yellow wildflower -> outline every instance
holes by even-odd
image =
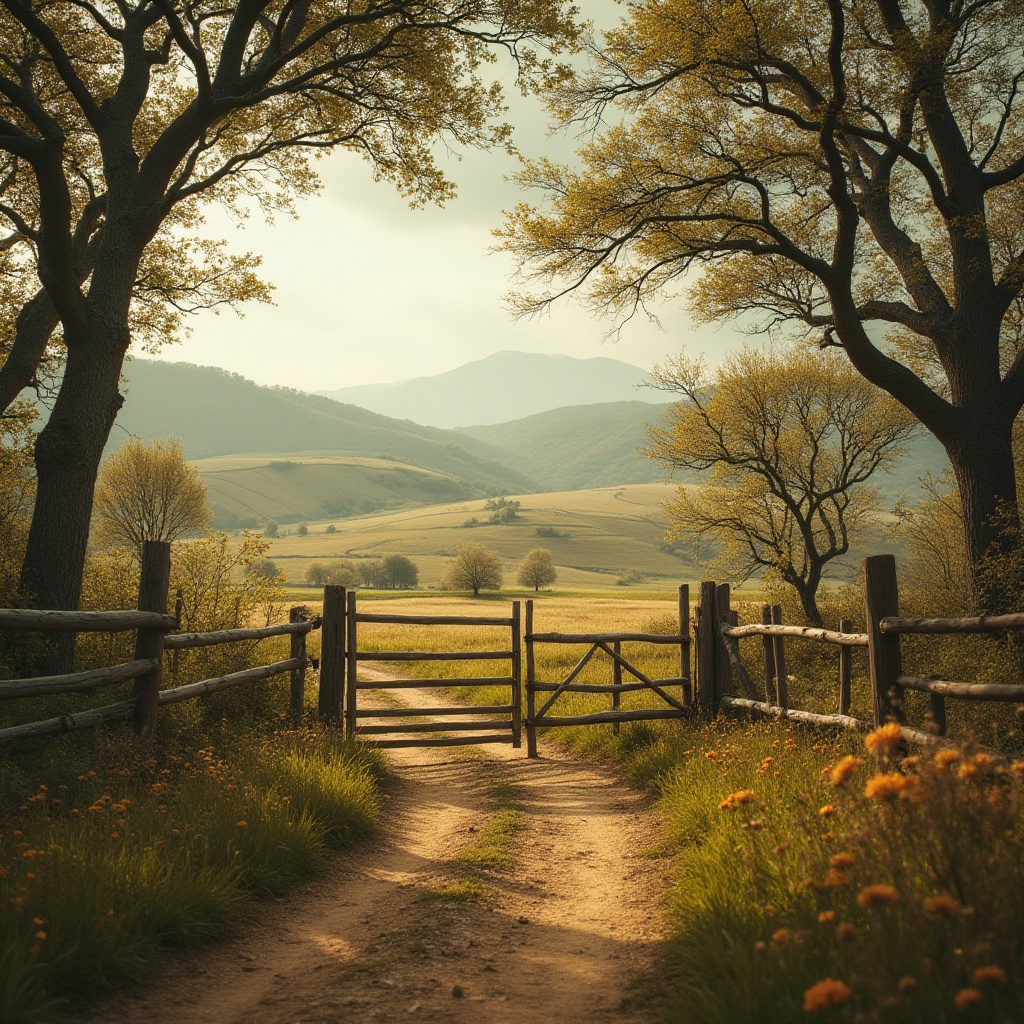
[[[934,763],[941,768],[945,768],[959,760],[960,756],[958,751],[950,749],[946,749],[937,752],[933,759]]]
[[[865,787],[865,794],[869,799],[885,800],[894,798],[904,791],[907,784],[907,779],[904,775],[895,772],[876,775],[868,781]]]
[[[843,785],[854,775],[861,765],[861,760],[853,755],[847,755],[840,760],[831,771],[831,781],[834,786],[838,787]]]
[[[866,749],[874,755],[888,757],[893,753],[902,739],[902,732],[899,723],[887,723],[869,733],[864,740]]]
[[[828,804],[821,807],[818,812],[821,817],[828,817],[834,815],[837,809],[831,804]]]

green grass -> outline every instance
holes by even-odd
[[[112,734],[107,749],[92,753],[77,737],[65,737],[20,763],[5,763],[0,844],[0,1019],[7,1024],[33,1024],[73,998],[75,1005],[118,984],[141,978],[162,947],[198,947],[233,933],[250,898],[278,893],[316,870],[327,851],[367,835],[375,823],[384,768],[380,755],[346,744],[330,731],[224,727],[218,742],[180,740],[163,750],[136,746],[126,734]]]

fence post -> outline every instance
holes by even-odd
[[[691,706],[693,701],[691,675],[690,628],[689,584],[681,584],[678,589],[678,629],[680,636],[687,637],[687,642],[680,644],[680,670],[682,703],[687,707]]]
[[[772,636],[776,689],[776,703],[785,712],[789,711],[788,692],[788,677],[786,669],[784,641],[784,637],[780,636]],[[772,605],[772,624],[781,625],[783,621],[782,605]]]
[[[762,638],[766,703],[771,707],[773,691],[775,687],[775,675],[776,671],[774,651],[774,638],[765,634]],[[763,604],[761,610],[761,624],[766,625],[772,624],[772,609],[770,605]]]
[[[513,748],[518,749],[522,747],[522,660],[521,637],[521,602],[517,600],[512,602],[511,647],[512,654],[511,665],[513,682],[511,697]]]
[[[731,625],[730,585],[725,583],[717,585],[715,594],[714,615],[714,635],[715,645],[714,649],[716,672],[716,696],[712,714],[717,714],[722,696],[733,691],[732,667],[721,631],[722,624]]]
[[[876,727],[892,718],[901,723],[905,722],[901,689],[895,681],[902,673],[900,643],[899,634],[882,634],[879,623],[883,617],[899,615],[895,556],[888,554],[867,557],[863,561],[866,617],[870,675],[873,703],[873,719]]]
[[[176,592],[175,606],[176,630],[181,631],[183,608],[183,590],[179,587]],[[180,649],[176,648],[172,651],[171,660],[171,672],[173,684],[176,684],[179,671],[179,661]]]
[[[536,697],[534,687],[535,681],[535,668],[533,630],[533,618],[534,608],[532,599],[527,599],[525,613],[526,676],[527,717],[526,722],[527,744],[527,754],[529,758],[538,758],[536,726],[534,721],[536,710]]]
[[[345,635],[346,593],[345,586],[329,585],[324,588],[321,634],[320,688],[318,699],[318,715],[323,721],[340,722],[345,685],[345,665],[346,639]]]
[[[849,715],[851,703],[852,659],[852,647],[841,645],[839,655],[839,673],[840,677],[839,710],[839,715]],[[849,619],[842,619],[839,624],[839,631],[843,633],[853,633],[853,621]]]
[[[697,702],[701,714],[706,717],[714,717],[718,706],[714,627],[715,621],[716,584],[712,581],[702,581],[697,612]]]
[[[345,699],[345,735],[347,739],[352,739],[356,736],[357,716],[357,686],[358,670],[357,647],[357,600],[355,591],[347,592],[346,603],[346,627],[347,639],[346,646]]]
[[[621,694],[618,688],[621,687],[623,681],[621,664],[617,659],[613,659],[613,686],[616,687],[611,696],[611,707],[613,712],[619,711],[621,706]],[[615,641],[613,644],[613,649],[616,655],[621,655],[621,642]],[[613,733],[618,734],[620,730],[620,725],[616,721],[613,725]]]
[[[151,738],[155,731],[164,652],[164,630],[159,628],[140,628],[137,633],[135,660],[156,659],[156,668],[136,678],[133,695],[135,699],[134,720],[136,734],[143,738]],[[170,572],[170,543],[165,541],[144,541],[142,549],[140,581],[137,606],[139,610],[166,614]]]
[[[290,675],[290,710],[293,723],[297,724],[301,721],[303,710],[306,661],[306,633],[291,633],[290,638],[290,649],[289,658],[300,660],[300,667],[292,669]],[[289,611],[289,623],[295,623],[304,621],[303,608],[299,606],[294,606]]]

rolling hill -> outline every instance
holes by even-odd
[[[464,494],[535,490],[535,483],[501,462],[501,453],[472,438],[387,417],[325,398],[281,388],[262,387],[238,375],[210,367],[137,359],[126,365],[125,402],[111,437],[112,448],[127,434],[149,439],[168,436],[180,437],[186,457],[195,460],[248,453],[283,454],[320,452],[401,463],[461,482]]]
[[[440,428],[499,423],[566,406],[625,401],[661,403],[663,399],[655,392],[637,391],[637,384],[647,379],[647,372],[640,367],[605,357],[578,359],[567,356],[507,351],[494,354],[440,374],[391,383],[366,385],[317,392],[322,395],[392,416],[401,416]]]

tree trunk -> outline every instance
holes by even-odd
[[[109,329],[92,325],[82,337],[70,336],[64,378],[50,419],[36,440],[37,497],[21,575],[22,588],[31,595],[36,608],[76,609],[81,591],[84,559],[89,535],[94,487],[105,444],[122,400],[117,388],[126,344],[122,346]],[[46,665],[56,672],[70,669],[73,637],[66,635],[56,646]]]
[[[1019,600],[1018,589],[1010,579],[996,580],[989,572],[978,573],[986,559],[1007,552],[1019,544],[1020,518],[1016,492],[1015,470],[1012,447],[1012,424],[1003,429],[985,419],[986,423],[966,423],[954,442],[946,448],[958,484],[964,519],[965,539],[973,587],[972,602],[977,610],[992,613],[1015,610]]]

